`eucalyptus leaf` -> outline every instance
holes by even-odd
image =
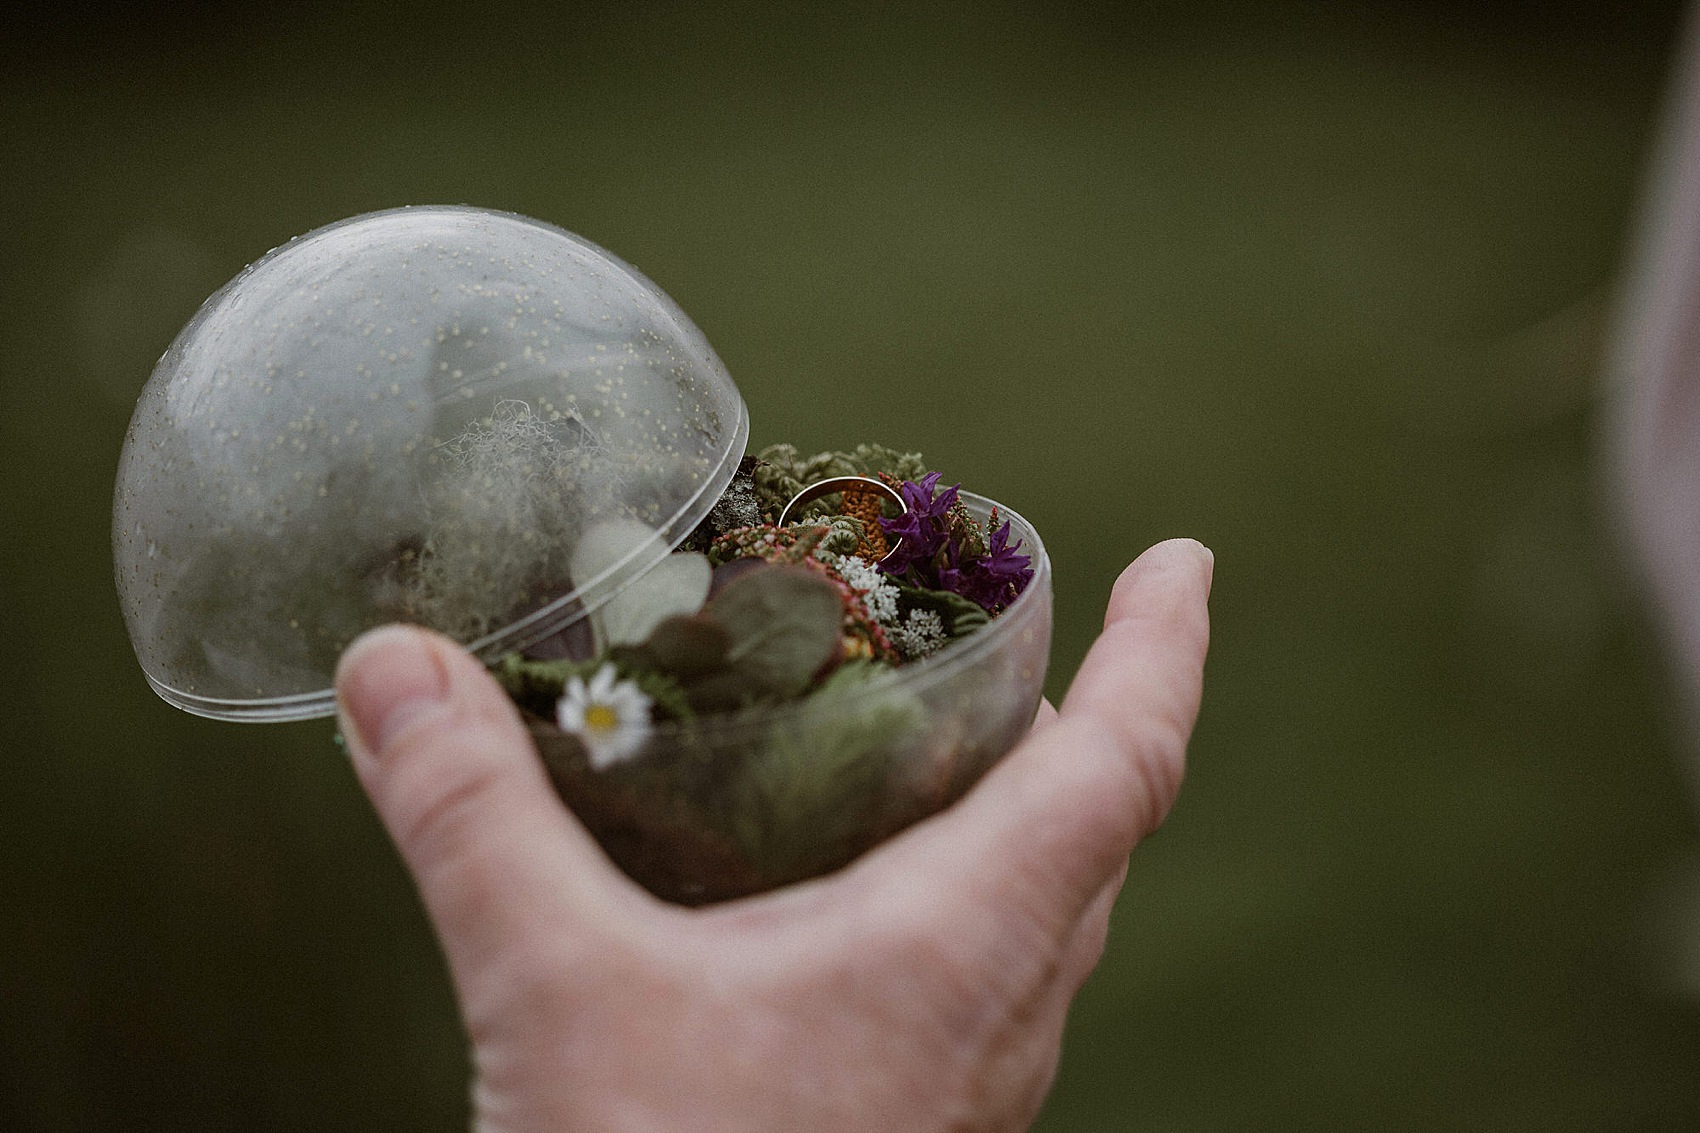
[[[758,696],[785,698],[799,695],[841,648],[842,603],[838,590],[823,576],[806,567],[771,566],[740,575],[713,596],[703,612],[724,628],[728,636],[727,661],[742,682]]]
[[[736,668],[723,668],[692,677],[681,682],[694,709],[700,713],[709,714],[732,712],[758,704],[774,701],[777,697],[761,679]]]
[[[575,583],[581,586],[597,584],[604,574],[622,562],[638,553],[647,544],[660,542],[659,532],[637,520],[621,518],[606,520],[593,525],[583,532],[573,549],[569,566]]]
[[[751,557],[733,559],[713,567],[710,597],[716,594],[737,577],[755,570],[765,569],[766,564],[763,560]]]
[[[704,615],[668,617],[659,623],[642,646],[643,653],[654,667],[682,679],[694,678],[726,667],[730,637],[719,623]]]
[[[639,643],[648,638],[657,625],[667,618],[694,614],[701,609],[709,593],[712,571],[705,555],[687,552],[670,554],[641,576],[633,580],[592,615],[604,646]]]

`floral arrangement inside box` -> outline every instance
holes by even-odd
[[[783,443],[746,458],[706,519],[656,567],[561,634],[497,664],[497,677],[528,717],[558,789],[627,870],[662,894],[679,900],[712,899],[823,871],[866,847],[870,810],[891,778],[899,733],[916,726],[926,706],[904,691],[900,672],[979,632],[1017,601],[1034,576],[1033,562],[994,505],[982,520],[916,455],[869,444],[807,457]],[[655,532],[624,518],[585,532],[574,552],[573,577],[593,577]]]

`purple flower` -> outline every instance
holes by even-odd
[[[903,481],[899,487],[906,509],[904,514],[891,521],[882,517],[876,521],[889,540],[901,540],[879,568],[890,575],[903,575],[919,565],[932,563],[949,545],[948,512],[957,500],[960,484],[934,497],[941,474],[932,471],[919,482]]]
[[[1011,524],[1007,521],[989,535],[987,555],[969,559],[959,568],[939,572],[942,587],[967,597],[992,613],[999,612],[1019,595],[1033,576],[1030,556],[1016,554],[1022,544],[1018,541],[1013,547],[1008,545]]]
[[[950,513],[957,502],[960,484],[935,496],[940,474],[934,471],[918,482],[904,481],[899,487],[908,511],[897,519],[877,521],[889,539],[901,540],[879,567],[882,571],[921,588],[949,590],[972,600],[993,614],[1000,611],[1021,593],[1033,576],[1030,557],[1016,554],[1022,544],[1008,545],[1011,524],[1007,521],[990,533],[984,554],[970,554],[963,545],[965,536],[953,530]]]

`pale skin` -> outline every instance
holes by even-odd
[[[824,879],[697,911],[660,903],[621,875],[554,795],[514,707],[478,663],[451,642],[416,628],[390,627],[369,633],[347,650],[338,673],[340,722],[360,778],[416,881],[448,963],[472,1051],[474,1127],[482,1133],[562,1131],[1002,1131],[1028,1128],[1054,1078],[1068,1005],[1100,957],[1132,848],[1162,821],[1176,795],[1201,694],[1213,556],[1194,540],[1171,540],[1146,551],[1115,583],[1103,629],[1058,710],[1045,706],[1031,734],[963,800]]]

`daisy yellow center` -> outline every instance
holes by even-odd
[[[619,714],[615,709],[605,704],[592,704],[585,709],[585,726],[589,729],[598,731],[611,730],[619,726]]]

